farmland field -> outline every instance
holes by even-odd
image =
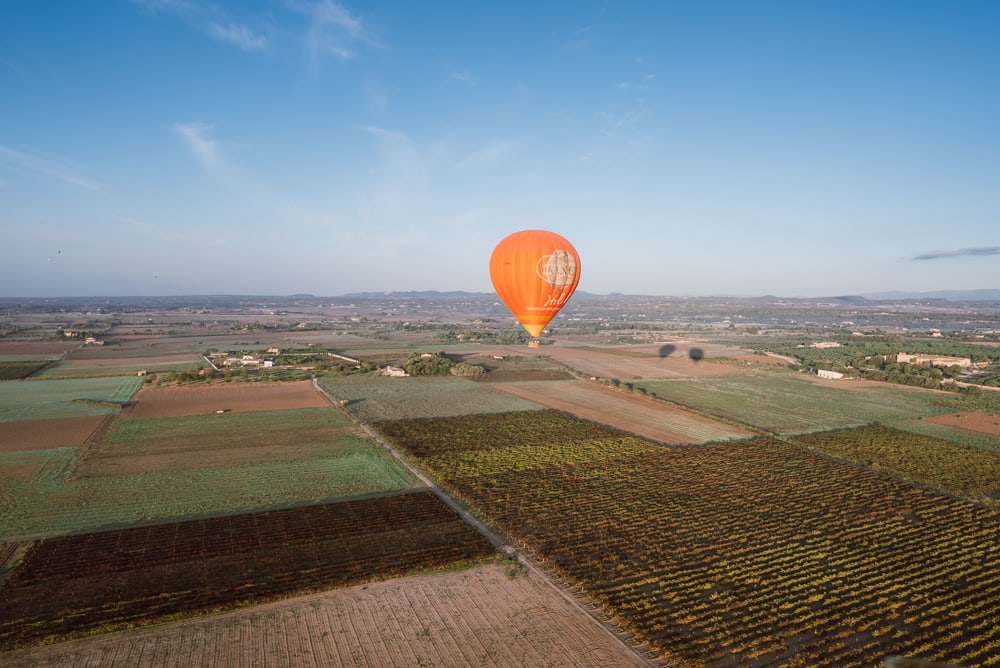
[[[130,523],[260,509],[296,503],[414,488],[421,484],[380,446],[363,436],[339,410],[330,407],[290,410],[117,420],[101,442],[89,447],[81,460],[77,448],[0,452],[0,527],[0,541],[20,540]]]
[[[123,418],[148,417],[167,417],[214,413],[219,410],[237,412],[302,408],[328,406],[328,402],[309,381],[281,383],[265,383],[215,382],[210,385],[199,385],[176,387],[145,387],[134,396],[132,403],[123,413]]]
[[[125,404],[142,385],[143,378],[132,377],[108,377],[67,380],[0,381],[0,422],[51,419],[112,414],[120,410],[119,406]]]
[[[58,359],[68,352],[80,347],[80,342],[52,341],[29,341],[1,340],[0,345],[0,359],[40,359],[51,360]]]
[[[108,416],[86,416],[45,420],[25,420],[6,422],[0,422],[0,452],[45,449],[58,446],[82,446],[102,425]]]
[[[347,409],[361,420],[374,421],[426,417],[439,417],[470,414],[542,409],[538,404],[463,378],[426,376],[397,378],[374,376],[350,376],[346,377],[324,376],[318,382],[335,399],[348,401]]]
[[[622,380],[711,376],[729,376],[747,373],[746,367],[712,361],[712,354],[732,354],[731,349],[718,346],[684,343],[673,346],[671,354],[661,356],[658,352],[666,344],[639,346],[626,346],[601,347],[590,345],[564,345],[560,343],[546,349],[547,355],[584,375],[608,379],[615,378]],[[690,350],[695,347],[705,352],[708,357],[696,361],[689,357]]]
[[[11,571],[0,593],[0,648],[9,649],[53,637],[66,637],[157,621],[164,618],[270,600],[282,596],[404,574],[416,570],[477,562],[494,556],[493,546],[428,491],[409,494],[317,505],[45,539],[31,546],[21,563]]]
[[[803,435],[796,438],[796,442],[812,449],[889,473],[895,476],[950,493],[973,498],[1000,497],[1000,453],[959,445],[949,441],[910,433],[879,425],[839,430]]]
[[[650,439],[670,444],[688,444],[751,436],[749,431],[705,417],[663,402],[614,389],[590,381],[570,380],[563,381],[506,383],[495,385],[498,389],[548,407],[569,412],[579,417],[610,425]]]
[[[26,378],[37,372],[50,362],[43,360],[8,361],[0,360],[0,381],[19,380]]]
[[[632,438],[594,449],[595,440],[574,436],[579,430],[564,423],[554,431],[545,413],[527,413],[514,425],[503,415],[417,420],[379,425],[379,429],[430,470],[437,480],[567,582],[584,590],[613,618],[657,650],[666,661],[680,665],[870,666],[890,655],[908,655],[968,665],[1000,666],[1000,574],[995,567],[1000,555],[1000,513],[772,439],[763,439],[667,450]],[[547,451],[571,449],[577,456],[546,457]]]
[[[659,397],[715,415],[784,435],[797,434],[879,422],[889,424],[914,418],[951,412],[949,401],[954,401],[954,397],[946,393],[923,391],[893,386],[867,386],[857,390],[813,383],[805,378],[783,374],[779,375],[762,374],[752,376],[717,378],[698,378],[663,381],[642,380],[634,383]]]
[[[78,359],[72,355],[46,368],[35,377],[42,379],[64,379],[135,375],[140,371],[147,371],[151,373],[164,373],[170,371],[179,371],[200,366],[208,366],[202,357],[188,354],[183,355],[151,355],[133,359],[113,357],[105,357],[94,359]]]
[[[281,656],[282,664],[291,668],[306,667],[353,668],[359,665],[454,666],[549,666],[553,668],[575,668],[579,666],[636,667],[648,665],[587,616],[569,604],[557,590],[533,575],[510,576],[501,565],[490,564],[463,570],[406,577],[320,593],[181,622],[154,626],[105,636],[5,653],[2,658],[8,668],[73,668],[77,666],[129,665],[144,668],[158,666],[264,666]]]
[[[962,428],[938,422],[932,418],[921,418],[915,417],[908,420],[900,420],[889,423],[894,427],[914,434],[942,439],[958,444],[983,450],[988,450],[1000,454],[1000,439],[989,433]]]

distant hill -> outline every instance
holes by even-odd
[[[758,296],[742,295],[705,295],[682,297],[677,296],[610,293],[602,295],[578,290],[572,298],[576,301],[607,301],[612,300],[621,302],[640,301],[651,299],[668,299],[691,300],[716,298],[748,301],[784,299],[836,302],[861,305],[876,301],[923,300],[944,300],[956,302],[1000,302],[1000,289],[977,289],[973,290],[911,291],[892,291],[859,295],[846,295],[811,297],[788,297],[782,298],[771,295]],[[424,291],[377,291],[349,293],[339,297],[359,300],[388,298],[406,300],[435,299],[439,300],[458,299],[466,300],[496,298],[493,292],[447,291],[428,290]]]
[[[959,302],[986,301],[1000,301],[1000,289],[977,289],[973,290],[909,291],[895,291],[865,294],[865,297],[871,300],[904,300],[937,299]]]
[[[492,297],[493,293],[458,291],[446,291],[429,290],[425,291],[389,291],[377,292],[373,291],[367,292],[348,293],[341,296],[342,298],[363,300],[368,299],[383,299],[387,298],[402,299],[478,299]]]

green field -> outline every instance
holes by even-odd
[[[473,414],[531,410],[538,410],[542,407],[534,403],[490,388],[484,384],[457,377],[434,376],[397,378],[368,375],[358,375],[342,377],[328,375],[320,378],[320,384],[334,399],[347,401],[347,409],[361,420],[374,421],[429,417],[443,417]]]
[[[22,361],[0,361],[0,381],[15,380],[25,379],[46,366],[50,362],[43,360],[26,360]]]
[[[333,408],[307,408],[303,409],[117,420],[101,444],[90,449],[82,462],[80,449],[68,448],[0,453],[0,543],[148,521],[161,521],[279,507],[292,504],[402,490],[421,485],[416,478],[378,444],[359,435],[350,418]]]
[[[62,470],[63,475],[39,475],[30,483],[0,489],[0,542],[16,542],[66,533],[74,533],[151,521],[161,521],[281,507],[294,504],[406,489],[419,486],[415,478],[376,443],[353,436],[346,436],[330,444],[330,453],[325,457],[278,463],[144,474],[105,476],[73,479],[65,475],[69,466]],[[8,453],[0,459],[0,471],[5,460],[16,457],[19,453]]]
[[[236,412],[175,417],[128,419],[116,421],[105,439],[100,451],[102,455],[118,451],[124,454],[134,454],[137,449],[148,451],[189,447],[197,448],[218,447],[226,441],[240,439],[261,442],[278,439],[291,440],[297,443],[328,437],[330,428],[350,427],[353,423],[343,412],[326,408],[303,408],[283,410]]]
[[[120,411],[119,406],[127,402],[142,386],[143,378],[123,376],[81,379],[9,381],[0,382],[0,422],[47,419],[111,414]]]
[[[97,365],[90,363],[77,365],[72,362],[63,361],[50,366],[37,374],[34,378],[45,380],[76,379],[94,378],[114,376],[135,376],[140,371],[146,371],[150,374],[161,374],[173,371],[181,372],[188,369],[208,366],[202,358],[192,358],[189,360],[160,363],[139,360],[133,363],[125,363],[125,360],[108,360],[105,364]]]
[[[880,422],[888,424],[907,421],[919,417],[942,414],[956,410],[957,395],[918,391],[893,385],[875,386],[858,391],[818,385],[805,378],[785,375],[755,375],[751,376],[635,381],[635,385],[657,396],[703,412],[783,435],[791,435]]]

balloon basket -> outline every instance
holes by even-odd
[[[528,347],[531,348],[538,348],[539,346],[539,340],[535,339],[536,340],[532,340],[528,341]]]

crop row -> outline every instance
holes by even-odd
[[[50,363],[49,361],[41,360],[27,360],[23,361],[0,361],[0,381],[24,379]]]
[[[537,441],[548,426],[540,414],[537,434],[528,421],[508,430],[501,415],[492,426],[504,435],[513,458],[506,470],[497,465],[500,458],[471,459],[479,446],[471,442],[463,453],[463,418],[408,424],[408,431],[390,429],[397,445],[414,453],[438,435],[436,453],[420,459],[439,481],[570,583],[581,588],[612,616],[674,663],[705,665],[751,665],[866,666],[894,653],[971,665],[1000,665],[1000,627],[994,623],[1000,612],[1000,513],[772,439],[763,439],[674,450],[616,442],[614,454],[585,461],[595,441]],[[533,465],[550,461],[545,452],[576,447],[576,455],[559,464]],[[449,452],[463,464],[449,469],[437,452]]]
[[[33,546],[0,591],[0,648],[12,648],[50,636],[63,637],[81,634],[98,627],[111,628],[252,601],[259,602],[294,593],[349,584],[422,569],[481,560],[493,554],[492,546],[428,492],[311,506],[43,540]]]
[[[1000,453],[965,446],[941,439],[907,432],[879,425],[817,433],[796,437],[796,442],[806,447],[871,467],[876,467],[897,476],[934,487],[943,491],[969,496],[984,496],[1000,492]]]
[[[582,420],[566,413],[553,410],[542,410],[487,414],[467,415],[450,419],[434,418],[421,418],[379,423],[377,429],[390,439],[404,443],[408,451],[420,458],[477,450],[487,450],[520,446],[539,447],[557,443],[572,443],[603,439],[622,439],[624,433],[610,427]]]

